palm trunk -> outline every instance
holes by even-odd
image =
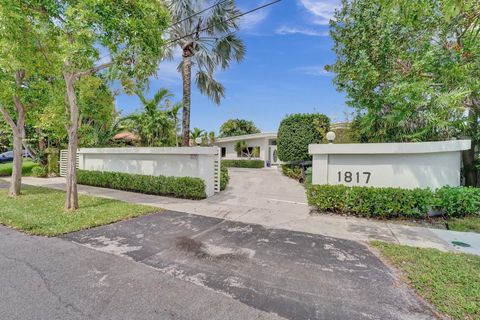
[[[78,142],[77,129],[78,129],[79,113],[74,87],[76,76],[72,73],[65,73],[64,77],[66,84],[66,94],[70,109],[70,123],[68,129],[68,150],[67,165],[66,188],[65,210],[71,211],[78,208],[78,196],[76,178],[76,162]]]
[[[183,146],[190,146],[190,118],[191,96],[191,57],[187,54],[186,56],[184,53],[183,60],[182,68],[183,90],[183,117],[182,121],[183,133]]]

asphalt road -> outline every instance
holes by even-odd
[[[90,249],[72,242],[59,239],[28,236],[0,225],[0,320],[32,320],[123,319],[127,320],[160,319],[280,319],[278,316],[266,313],[242,303],[228,296],[190,282],[181,280],[147,266],[122,257]]]
[[[407,288],[398,282],[390,270],[365,246],[359,242],[279,229],[267,229],[261,226],[175,212],[164,212],[102,227],[65,235],[63,238],[96,250],[110,253],[127,261],[132,260],[159,271],[158,277],[181,280],[184,285],[193,284],[195,289],[240,303],[246,308],[289,319],[433,319],[430,308],[422,302]],[[228,315],[225,319],[251,319],[252,317],[240,313]],[[181,293],[174,288],[170,295],[191,295],[190,291]],[[136,287],[129,287],[132,296],[137,297]],[[190,319],[204,319],[199,314]],[[212,309],[207,303],[206,308]]]

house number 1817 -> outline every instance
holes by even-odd
[[[343,171],[338,171],[338,182],[344,182],[349,183],[353,182],[360,183],[363,181],[367,184],[368,184],[371,176],[371,172],[353,172],[347,171],[341,172]]]

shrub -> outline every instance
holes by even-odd
[[[453,217],[461,217],[469,215],[480,215],[480,188],[468,187],[442,187],[436,191],[436,200],[437,198],[436,208],[443,211],[446,216]]]
[[[48,174],[54,176],[52,175],[58,176],[59,174],[59,166],[60,168],[59,161],[59,150],[54,148],[48,148],[46,154],[47,152],[47,166]]]
[[[308,145],[314,143],[321,143],[325,134],[329,129],[330,121],[328,117],[322,114],[294,114],[288,116],[282,120],[278,131],[277,146],[277,150],[279,159],[284,162],[309,160],[312,158],[308,153]]]
[[[263,160],[252,160],[243,159],[239,160],[221,160],[221,164],[225,167],[230,167],[249,168],[262,168],[266,165],[265,164]]]
[[[32,167],[31,174],[36,177],[44,178],[48,176],[48,168],[45,166],[39,166]]]
[[[93,171],[83,170],[78,170],[77,177],[77,182],[81,184],[114,189],[157,195],[170,196],[188,199],[201,199],[206,198],[205,185],[204,181],[200,178],[188,177],[178,177],[152,176],[114,172]]]
[[[28,176],[32,174],[32,169],[37,166],[38,166],[38,164],[28,160],[26,162],[24,159],[22,169],[22,175],[24,176]],[[9,163],[4,163],[0,164],[0,177],[3,176],[11,176],[13,163],[11,162]]]
[[[227,185],[228,185],[229,179],[229,175],[228,168],[222,163],[221,162],[220,173],[220,189],[221,191],[225,190]]]
[[[434,202],[433,192],[428,189],[412,189],[414,190],[394,188],[354,187],[340,185],[310,185],[307,190],[308,203],[321,211],[332,212],[355,215],[365,217],[390,218],[398,217],[421,218],[427,217],[428,213]]]
[[[287,164],[283,164],[282,166],[281,164],[282,173],[286,176],[297,181],[300,181],[302,177],[302,169],[298,166]]]

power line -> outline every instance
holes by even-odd
[[[223,23],[228,22],[230,21],[246,15],[265,8],[280,2],[283,0],[276,0],[271,2],[242,13],[230,18],[224,21],[221,22]],[[166,42],[166,45],[191,36],[200,32],[207,30],[213,26],[208,26],[201,29],[195,31],[191,33]],[[213,25],[217,25],[219,23],[217,23]]]

